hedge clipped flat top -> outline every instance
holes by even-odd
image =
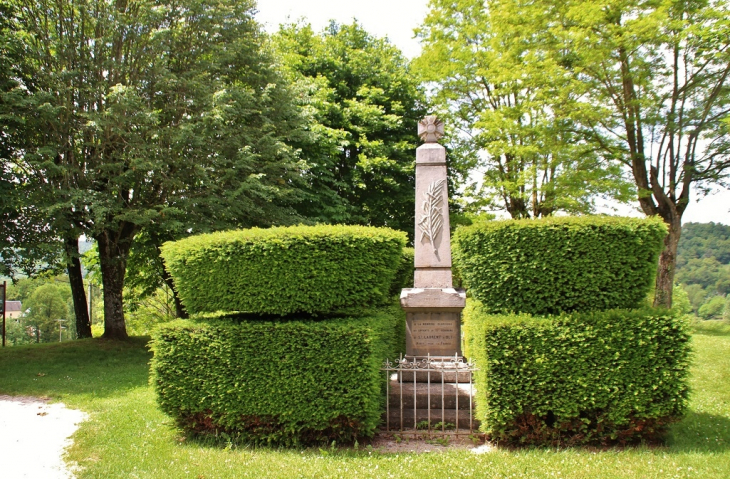
[[[523,314],[488,314],[480,303],[470,299],[464,313],[465,352],[480,366],[475,376],[477,399],[477,417],[492,440],[512,444],[552,446],[560,445],[634,443],[641,440],[656,441],[666,430],[666,426],[680,418],[687,407],[690,358],[690,337],[687,320],[669,309],[646,309],[597,311],[542,317]]]
[[[493,312],[524,312],[532,314],[553,314],[562,312],[599,310],[638,307],[650,288],[667,227],[657,218],[644,219],[609,217],[563,217],[537,220],[499,221],[478,224],[458,229],[454,237],[454,262],[471,294]]]
[[[183,304],[190,313],[225,311],[237,311],[268,315],[284,315],[296,313],[325,313],[341,308],[381,304],[388,296],[389,290],[401,261],[401,252],[406,240],[405,233],[383,228],[356,226],[298,226],[261,229],[238,230],[196,236],[163,245],[162,256],[173,278]]]
[[[181,427],[192,433],[214,434],[221,431],[251,443],[293,445],[313,442],[349,440],[372,435],[380,421],[384,388],[380,367],[386,358],[394,358],[397,352],[396,329],[405,323],[402,310],[397,306],[371,311],[360,310],[360,317],[342,317],[317,321],[282,320],[278,321],[231,321],[224,318],[208,319],[197,317],[190,320],[167,323],[156,331],[152,345],[155,354],[151,365],[152,379],[161,409],[172,416]]]

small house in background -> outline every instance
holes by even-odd
[[[22,317],[22,306],[21,301],[6,301],[5,306],[6,304],[6,308],[5,315],[6,319],[16,319]]]

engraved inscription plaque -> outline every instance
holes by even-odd
[[[460,313],[456,312],[408,312],[407,317],[407,350],[409,355],[418,356],[452,356],[456,354],[461,354],[460,342],[461,338],[460,323]]]

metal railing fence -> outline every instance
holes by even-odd
[[[465,361],[457,355],[450,357],[405,357],[401,355],[400,360],[393,362],[386,360],[380,370],[385,372],[386,380],[386,405],[385,432],[391,433],[395,432],[418,435],[471,435],[477,433],[478,423],[474,417],[474,392],[473,374],[477,369],[474,363]]]

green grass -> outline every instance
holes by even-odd
[[[0,394],[46,396],[87,412],[89,417],[76,434],[67,459],[78,462],[83,469],[77,477],[116,478],[227,478],[366,477],[433,478],[456,477],[577,478],[730,478],[730,328],[708,326],[696,328],[694,336],[694,363],[691,382],[693,390],[690,411],[685,419],[672,427],[666,447],[617,449],[605,451],[586,449],[553,449],[505,450],[479,455],[464,450],[419,454],[387,454],[366,450],[285,450],[229,448],[185,441],[156,406],[154,394],[147,384],[149,354],[143,337],[124,343],[95,340],[7,348],[0,352]]]

